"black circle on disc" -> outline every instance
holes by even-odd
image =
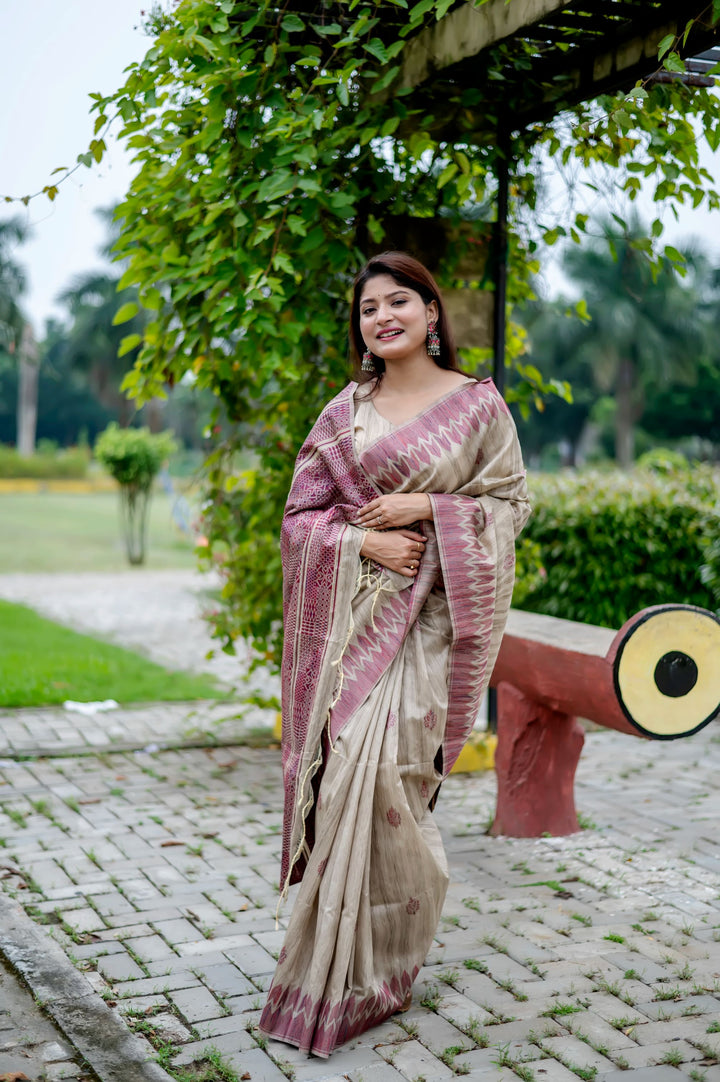
[[[662,656],[657,663],[654,672],[655,683],[661,693],[669,697],[678,698],[688,694],[696,685],[698,678],[698,672],[697,665],[692,657],[680,651],[670,651]]]

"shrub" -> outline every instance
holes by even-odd
[[[42,448],[33,456],[20,456],[14,448],[0,445],[0,479],[36,479],[41,480],[64,479],[80,479],[85,477],[89,462],[89,455],[85,449],[75,448],[59,451]]]
[[[170,433],[151,434],[147,428],[121,428],[114,422],[98,436],[95,446],[95,457],[120,485],[122,533],[129,564],[143,564],[145,557],[148,505],[153,481],[166,458],[176,450],[177,444]]]
[[[717,477],[708,466],[660,473],[640,470],[628,475],[617,472],[530,477],[530,494],[535,509],[524,536],[539,545],[545,575],[534,575],[520,603],[523,608],[578,621],[618,628],[638,610],[659,603],[688,603],[715,610],[720,604],[720,517],[717,501]],[[523,565],[519,564],[521,596],[524,588]]]

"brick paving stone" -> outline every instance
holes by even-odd
[[[217,999],[207,988],[201,986],[196,988],[182,989],[175,990],[169,993],[169,997],[185,1020],[190,1023],[221,1017],[227,1013],[223,1006],[219,1003]]]
[[[487,1021],[494,1023],[494,1017],[471,999],[459,993],[443,997],[438,1013],[458,1028],[463,1029],[474,1022],[482,1025]]]
[[[214,1035],[201,1040],[186,1044],[178,1055],[173,1058],[173,1067],[182,1066],[202,1060],[209,1050],[216,1049],[225,1058],[230,1054],[248,1051],[257,1047],[256,1043],[244,1029],[236,1029],[235,1031]]]
[[[169,1007],[167,997],[163,994],[155,993],[153,994],[139,995],[128,998],[123,998],[117,1005],[118,1012],[123,1015],[133,1012],[152,1013],[156,1007],[161,1006],[167,1008]]]
[[[720,1016],[720,995],[716,996],[690,996],[677,1001],[671,1000],[658,1001],[636,1004],[636,1008],[649,1018],[656,1020],[664,1020],[671,1017],[704,1015],[708,1014]]]
[[[217,965],[198,967],[197,971],[205,983],[217,993],[226,996],[248,995],[256,992],[254,985],[240,971],[237,966],[229,962],[225,962]]]
[[[474,1047],[474,1041],[464,1033],[444,1018],[436,1014],[428,1014],[423,1018],[421,1035],[420,1040],[434,1055],[439,1056],[449,1047],[457,1047],[468,1049]]]
[[[477,1049],[459,1054],[453,1061],[453,1066],[461,1070],[464,1077],[466,1072],[474,1072],[493,1069],[496,1073],[498,1069],[499,1050],[495,1047],[489,1047],[482,1049]]]
[[[418,1040],[411,1040],[399,1046],[381,1048],[379,1051],[383,1058],[390,1061],[395,1068],[408,1079],[416,1079],[420,1076],[428,1082],[442,1082],[446,1079],[454,1077],[453,1072],[448,1066],[434,1056]]]
[[[192,1040],[192,1035],[190,1031],[174,1014],[168,1012],[153,1015],[152,1020],[153,1027],[157,1032],[161,1038],[169,1042],[183,1044]]]
[[[123,916],[123,917],[136,912],[130,902],[121,894],[113,890],[113,891],[105,893],[95,893],[88,895],[88,901],[92,902],[93,907],[105,918]]]
[[[539,1082],[577,1082],[578,1076],[562,1064],[551,1058],[539,1060],[530,1060],[523,1063],[524,1067],[531,1072],[533,1077]],[[625,1082],[632,1082],[632,1079],[625,1078]]]
[[[162,938],[158,934],[136,938],[123,938],[123,944],[136,956],[143,962],[161,961],[170,957],[177,957],[171,946]]]
[[[154,929],[170,944],[174,946],[181,944],[193,943],[198,940],[199,934],[198,929],[192,924],[185,919],[153,920]]]
[[[697,1039],[704,1040],[707,1036],[707,1018],[675,1017],[666,1022],[649,1022],[645,1025],[637,1027],[634,1036],[639,1044],[651,1044],[674,1038],[681,1038],[691,1041]]]
[[[620,1070],[616,1070],[598,1075],[595,1082],[684,1082],[689,1077],[674,1067],[666,1065],[634,1070],[630,1073]]]
[[[351,1082],[403,1082],[405,1077],[389,1063],[385,1062],[367,1065],[348,1072],[342,1076],[334,1076],[339,1082],[343,1082],[347,1079]],[[331,1082],[327,1078],[324,1082]]]
[[[225,954],[231,961],[235,962],[241,971],[248,976],[262,975],[275,972],[276,960],[266,951],[248,937],[244,937],[231,937],[235,939],[240,938],[248,940],[247,944],[238,944],[230,943],[226,940],[220,942],[228,942],[229,949],[223,948]]]
[[[613,1069],[613,1065],[610,1060],[573,1036],[559,1036],[541,1040],[542,1050],[549,1052],[567,1065],[588,1069],[595,1067],[599,1072],[603,1070],[607,1071]]]
[[[140,966],[126,953],[98,958],[98,969],[110,982],[121,981],[129,981],[146,976]]]
[[[635,1048],[623,1050],[620,1054],[631,1068],[636,1068],[660,1064],[664,1057],[669,1054],[673,1056],[680,1056],[683,1062],[689,1063],[701,1060],[704,1054],[685,1041],[670,1038],[666,1041],[652,1045],[635,1046]]]
[[[598,1015],[586,1010],[582,1013],[569,1016],[563,1019],[564,1024],[574,1035],[588,1038],[595,1047],[599,1046],[604,1047],[611,1051],[615,1051],[637,1046],[635,1041],[621,1031],[615,1028]]]
[[[583,998],[588,1004],[588,1010],[609,1022],[613,1020],[627,1019],[629,1024],[647,1022],[647,1016],[639,1005],[630,1006],[617,997],[603,992],[592,992],[588,995],[583,994]]]

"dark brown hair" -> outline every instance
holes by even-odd
[[[418,292],[426,305],[434,300],[438,308],[438,318],[436,328],[440,343],[440,356],[433,359],[439,368],[459,371],[455,343],[447,314],[438,286],[430,273],[418,260],[403,252],[388,251],[372,257],[355,279],[350,317],[349,339],[350,343],[350,354],[354,367],[354,378],[361,384],[382,376],[385,370],[384,360],[373,354],[374,373],[361,371],[362,356],[366,348],[360,329],[360,301],[365,285],[372,278],[386,273],[399,285]]]

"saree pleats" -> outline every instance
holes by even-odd
[[[261,1022],[263,1032],[320,1056],[328,1056],[338,1044],[382,1021],[401,1006],[432,942],[447,888],[447,867],[440,836],[427,805],[442,778],[434,763],[443,736],[447,704],[446,666],[450,627],[445,601],[433,595],[390,667],[328,753],[315,809],[315,842],[291,916],[285,942]],[[379,583],[377,575],[361,602],[366,604]]]

